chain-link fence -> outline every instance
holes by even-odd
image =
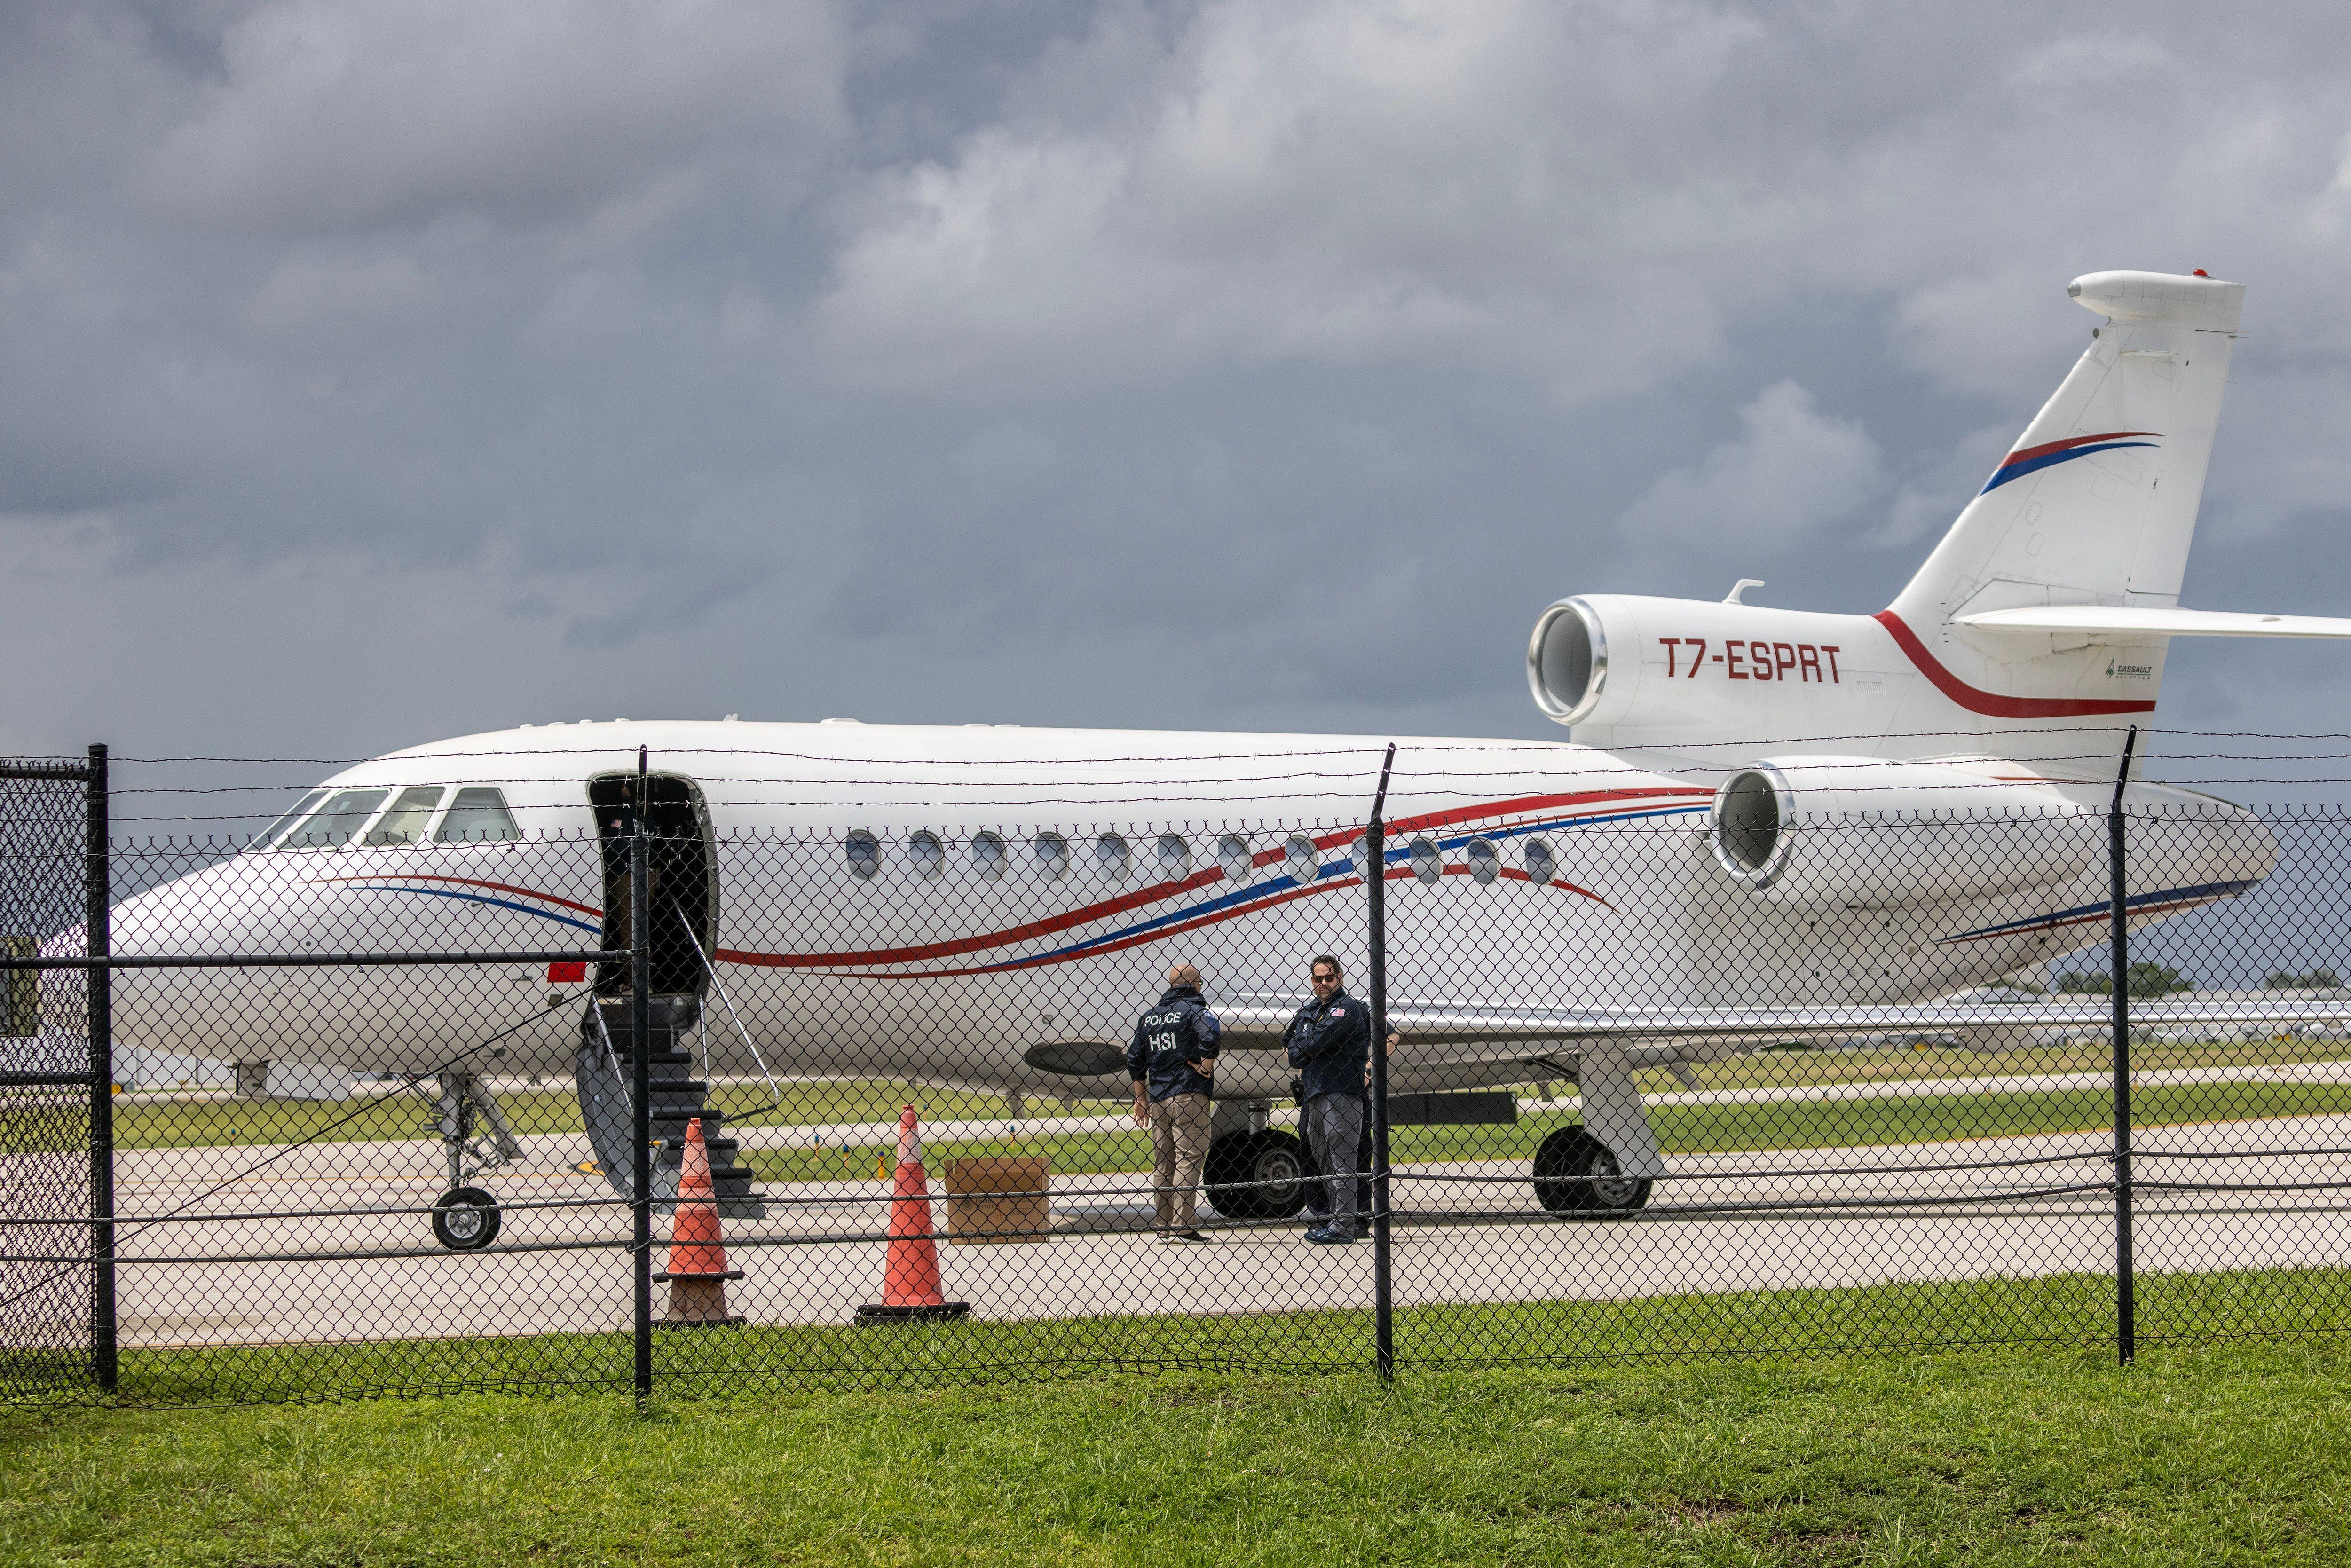
[[[1667,795],[1604,790],[1342,821],[863,828],[795,836],[726,830],[685,783],[650,773],[590,780],[593,833],[528,827],[486,789],[323,790],[250,840],[105,845],[103,758],[0,774],[7,931],[5,1382],[13,1396],[257,1400],[498,1386],[810,1385],[1058,1375],[1110,1367],[1367,1368],[1998,1342],[2065,1343],[2333,1330],[2342,1322],[2351,1229],[2351,992],[2340,981],[2351,817],[2184,802],[2125,810],[2044,789],[2026,802],[1803,813],[1766,773]]]
[[[68,1393],[112,1379],[107,1228],[94,1220],[110,1211],[108,1097],[92,1090],[98,1076],[90,1041],[105,1033],[86,980],[55,976],[45,997],[42,972],[18,967],[0,972],[0,1392],[16,1398]],[[0,760],[0,956],[21,964],[34,957],[52,932],[102,925],[105,828],[106,766],[103,748],[93,748],[86,760],[25,758]]]

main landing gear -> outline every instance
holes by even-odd
[[[1298,1214],[1305,1205],[1304,1160],[1301,1140],[1287,1132],[1268,1128],[1256,1131],[1237,1131],[1214,1138],[1208,1150],[1204,1175],[1207,1199],[1218,1214],[1231,1219],[1283,1219]]]
[[[1211,1143],[1205,1175],[1206,1197],[1219,1215],[1235,1219],[1282,1219],[1298,1214],[1305,1204],[1304,1157],[1299,1139],[1285,1131],[1267,1130],[1228,1134]],[[1652,1180],[1625,1176],[1614,1154],[1579,1125],[1553,1131],[1539,1147],[1532,1163],[1532,1186],[1539,1204],[1550,1213],[1631,1213],[1646,1207],[1652,1191]]]
[[[1552,1214],[1603,1212],[1630,1213],[1645,1207],[1651,1193],[1652,1180],[1625,1176],[1615,1155],[1581,1125],[1554,1130],[1539,1146],[1532,1167],[1534,1195],[1542,1207]]]

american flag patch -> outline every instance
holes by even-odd
[[[1329,1011],[1328,1016],[1334,1019],[1344,1017],[1344,1009],[1341,1007],[1333,1007]]]

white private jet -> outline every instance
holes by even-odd
[[[2196,276],[2105,271],[2068,290],[2101,320],[2080,360],[1893,605],[1874,616],[1810,612],[1723,602],[1603,595],[1562,598],[1538,619],[1526,657],[1534,699],[1573,740],[1397,739],[1387,805],[1393,1092],[1401,1095],[1572,1080],[1583,1119],[1531,1153],[1535,1196],[1550,1208],[1638,1208],[1665,1166],[1633,1073],[1800,1038],[2099,1026],[2104,1002],[1975,1009],[1948,998],[2092,941],[2109,910],[2104,824],[2129,727],[2155,710],[2168,639],[2185,635],[2345,638],[2351,621],[2187,611],[2178,601],[2242,302],[2242,286]],[[1123,1094],[1124,1037],[1171,960],[1200,961],[1228,1032],[1217,1101],[1210,1197],[1228,1216],[1294,1212],[1299,1148],[1266,1113],[1290,1075],[1276,1045],[1311,953],[1364,959],[1364,823],[1389,737],[882,726],[839,719],[811,724],[617,721],[529,726],[398,751],[327,779],[240,855],[116,906],[120,955],[626,946],[625,831],[640,809],[656,831],[656,1060],[679,1079],[675,1031],[700,1017],[709,1071],[904,1079],[1013,1095]],[[469,1183],[514,1145],[479,1074],[504,1073],[572,1069],[602,1168],[627,1170],[624,972],[594,977],[475,967],[402,971],[381,986],[321,985],[313,971],[258,971],[235,1008],[207,1004],[202,971],[129,971],[118,979],[118,1044],[222,1061],[304,1062],[437,1077],[452,1188],[436,1228],[448,1246],[481,1246],[497,1228],[494,1199]],[[2127,906],[2139,925],[2247,892],[2273,869],[2275,843],[2253,814],[2209,796],[2131,779],[2125,804],[2177,815],[2134,852]],[[655,1101],[664,1132],[703,1107],[699,1083],[674,1082]],[[729,1168],[721,1193],[749,1206],[748,1172]],[[2193,998],[2141,1010],[2196,1022]]]

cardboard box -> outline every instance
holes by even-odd
[[[943,1168],[947,1214],[947,1240],[952,1244],[977,1244],[1044,1240],[1049,1239],[1048,1159],[1041,1155],[998,1155],[947,1159]]]

